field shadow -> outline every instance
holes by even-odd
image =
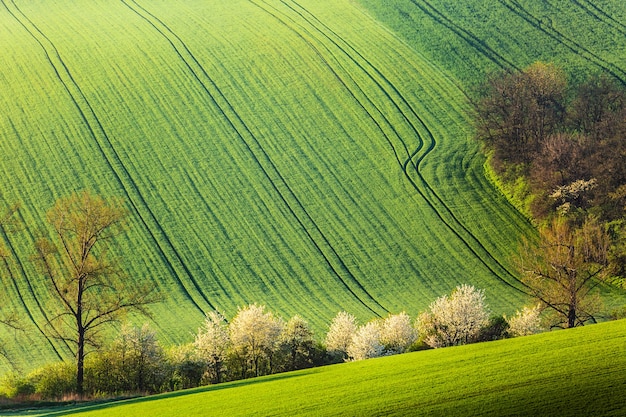
[[[43,417],[66,416],[91,411],[96,411],[114,408],[120,406],[155,401],[165,399],[169,399],[210,392],[252,385],[260,383],[283,380],[305,375],[309,373],[296,372],[296,373],[281,374],[235,381],[214,385],[171,392],[167,393],[121,400],[107,400],[95,403],[94,402],[64,406],[60,407],[34,408],[18,410],[6,411],[7,412],[0,411],[0,416],[39,416]]]

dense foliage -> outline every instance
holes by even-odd
[[[476,104],[478,136],[492,154],[491,164],[507,181],[514,182],[521,175],[528,181],[530,193],[534,196],[531,208],[535,218],[545,218],[555,211],[583,218],[587,212],[604,221],[624,220],[626,206],[626,88],[615,80],[606,76],[595,76],[579,85],[569,87],[564,72],[552,64],[535,63],[523,71],[494,76],[487,84],[483,96]]]

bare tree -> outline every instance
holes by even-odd
[[[579,228],[573,228],[562,218],[556,218],[549,226],[541,228],[539,245],[533,246],[526,243],[521,251],[520,268],[523,273],[523,280],[534,297],[542,303],[544,307],[552,310],[557,315],[552,327],[565,327],[570,328],[582,325],[588,321],[595,321],[595,316],[601,308],[599,295],[594,290],[599,284],[605,281],[609,275],[609,264],[608,259],[610,239],[603,226],[591,217]]]
[[[34,258],[58,302],[48,324],[52,336],[73,345],[77,364],[76,387],[78,395],[83,393],[84,363],[87,346],[97,346],[97,338],[103,326],[117,320],[125,313],[132,311],[147,314],[146,306],[158,300],[150,285],[130,285],[131,281],[120,269],[118,263],[108,255],[107,246],[120,233],[127,213],[121,200],[113,198],[109,201],[85,191],[57,201],[47,214],[47,219],[53,230],[53,237],[37,239]]]

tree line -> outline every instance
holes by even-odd
[[[564,71],[553,64],[535,63],[523,70],[496,74],[485,83],[475,103],[475,121],[477,136],[489,158],[489,163],[501,183],[531,216],[538,227],[539,240],[526,240],[520,246],[516,260],[526,291],[551,313],[553,327],[573,327],[596,321],[603,310],[599,289],[603,287],[623,292],[626,286],[626,89],[624,85],[605,75],[594,75],[578,85],[570,85]]]
[[[318,341],[308,322],[298,314],[285,321],[261,305],[253,304],[240,308],[232,319],[228,320],[218,311],[209,312],[197,331],[193,342],[165,349],[159,342],[155,331],[147,324],[141,326],[123,325],[114,341],[106,347],[90,352],[84,363],[84,384],[82,394],[90,397],[154,393],[169,391],[348,361],[398,354],[413,350],[451,346],[523,335],[539,332],[542,328],[537,308],[526,309],[509,318],[492,315],[485,301],[484,292],[468,285],[460,285],[450,294],[439,298],[413,320],[404,312],[373,320],[361,325],[354,315],[344,311],[340,312],[333,318],[322,341]],[[10,398],[27,399],[67,399],[76,394],[76,362],[52,363],[23,377],[17,373],[7,373],[0,381],[0,394]]]

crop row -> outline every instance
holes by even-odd
[[[14,284],[6,287],[15,308],[29,318],[28,342],[8,346],[13,357],[32,358],[33,365],[69,351],[63,344],[43,337],[49,292],[28,259],[35,236],[46,232],[45,211],[57,198],[81,188],[124,197],[133,214],[128,234],[117,242],[115,255],[123,259],[131,279],[150,280],[167,298],[154,309],[155,326],[167,341],[184,342],[203,313],[213,308],[232,314],[238,305],[259,302],[288,317],[300,311],[319,330],[338,310],[350,310],[363,320],[405,307],[416,313],[434,297],[465,281],[488,288],[495,308],[508,312],[523,303],[506,259],[517,237],[531,228],[485,181],[476,145],[471,143],[467,99],[452,79],[349,1],[185,1],[175,6],[142,0],[111,2],[84,1],[48,5],[16,0],[4,0],[0,6],[0,37],[13,40],[1,46],[9,64],[0,76],[6,92],[0,100],[0,169],[6,180],[3,200],[21,202],[22,231],[7,236],[21,271]]]

